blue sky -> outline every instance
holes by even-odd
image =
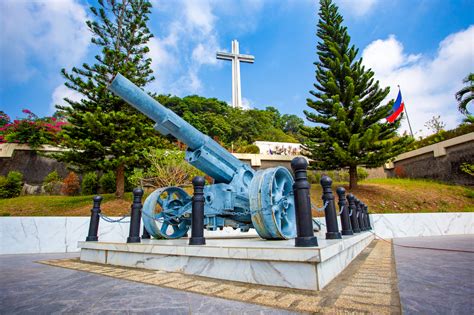
[[[153,1],[154,7],[149,26],[155,37],[150,43],[153,66],[157,80],[149,85],[148,90],[181,96],[195,94],[222,99],[229,102],[231,98],[231,63],[215,59],[216,50],[230,50],[231,39],[239,39],[241,52],[254,54],[255,64],[241,64],[242,90],[244,101],[249,107],[260,108],[271,105],[283,112],[303,116],[307,98],[314,82],[317,11],[317,2],[304,0],[295,1],[257,0],[234,1],[228,0],[159,0]],[[449,129],[454,127],[463,119],[456,109],[453,93],[462,86],[462,80],[474,67],[474,0],[341,0],[336,2],[340,7],[353,42],[358,47],[366,65],[372,68],[383,85],[392,87],[390,97],[395,98],[399,83],[415,131],[419,136],[429,133],[423,124],[434,115],[439,115]],[[53,114],[54,104],[60,102],[64,96],[75,98],[79,97],[64,87],[60,71],[92,61],[97,49],[89,43],[90,35],[83,22],[90,16],[88,6],[93,2],[81,0],[63,0],[21,1],[5,0],[0,2],[0,108],[13,117],[22,117],[21,110],[26,107],[41,116]],[[403,124],[401,132],[408,127]]]

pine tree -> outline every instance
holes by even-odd
[[[364,67],[361,58],[357,59],[358,51],[354,45],[350,45],[350,39],[346,27],[342,26],[343,18],[338,12],[338,7],[329,0],[320,0],[319,22],[317,28],[317,35],[321,40],[317,45],[317,53],[319,60],[314,63],[316,67],[316,82],[314,86],[315,90],[309,91],[314,99],[307,99],[307,104],[313,111],[304,110],[307,120],[319,124],[314,127],[302,126],[302,135],[306,138],[303,142],[309,158],[314,160],[313,167],[328,170],[349,167],[350,179],[350,188],[357,188],[357,166],[375,167],[383,165],[386,161],[402,152],[406,146],[413,139],[406,137],[398,137],[396,131],[400,125],[400,119],[392,124],[381,122],[389,113],[394,101],[392,100],[385,105],[381,105],[389,92],[389,88],[381,89],[378,81],[375,81],[373,71]]]
[[[64,145],[71,150],[54,155],[57,159],[70,163],[82,172],[101,170],[105,171],[112,170],[116,173],[116,196],[122,198],[124,193],[124,178],[126,169],[140,165],[143,159],[140,153],[145,149],[158,145],[160,139],[153,129],[153,122],[107,90],[107,84],[118,71],[141,88],[154,79],[150,65],[152,59],[145,57],[149,49],[146,45],[152,35],[147,27],[151,6],[148,0],[108,0],[105,4],[103,0],[98,0],[98,6],[89,8],[95,19],[85,22],[93,35],[91,42],[100,48],[101,53],[95,57],[96,63],[92,65],[84,63],[81,68],[75,67],[69,72],[62,68],[62,75],[66,80],[65,85],[83,95],[82,101],[64,100],[71,106],[56,106],[60,111],[64,111],[70,125],[63,128]]]

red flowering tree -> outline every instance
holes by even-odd
[[[60,141],[58,134],[63,125],[67,124],[64,120],[53,117],[46,117],[40,118],[30,110],[24,109],[22,112],[28,116],[22,119],[17,119],[11,122],[10,117],[3,112],[0,112],[0,143],[16,143],[27,144],[34,148],[36,148],[44,144],[58,144]]]

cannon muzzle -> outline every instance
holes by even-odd
[[[181,118],[175,113],[165,107],[141,89],[119,73],[114,78],[108,87],[108,89],[147,116],[156,122],[155,129],[163,135],[171,135],[187,145],[186,160],[194,166],[221,183],[230,183],[236,174],[242,169],[254,173],[247,165],[236,158],[230,153],[216,142]]]

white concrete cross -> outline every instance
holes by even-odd
[[[240,62],[254,63],[255,57],[250,55],[239,54],[239,44],[237,40],[232,40],[232,53],[222,52],[217,52],[216,59],[227,60],[232,61],[232,106],[235,108],[242,108],[241,86],[240,73]]]

